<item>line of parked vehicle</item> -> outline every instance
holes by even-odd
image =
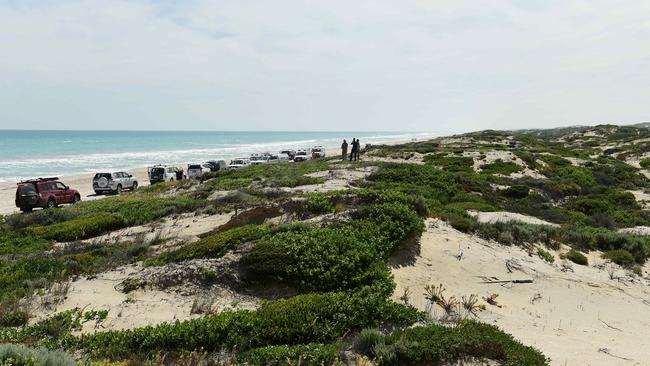
[[[229,164],[222,160],[212,160],[199,164],[187,164],[187,173],[182,169],[175,166],[159,165],[148,167],[147,171],[150,184],[201,177],[204,173],[216,172],[231,169],[238,169],[253,165],[287,162],[298,162],[325,157],[325,149],[321,146],[316,146],[308,150],[284,150],[276,154],[267,153],[253,154],[249,158],[241,157],[231,159]],[[64,204],[73,204],[81,201],[81,195],[78,190],[71,188],[63,183],[58,177],[28,179],[17,183],[15,202],[16,206],[23,212],[29,212],[36,208],[52,208]],[[95,174],[92,180],[92,187],[96,195],[109,194],[120,194],[124,190],[135,191],[139,185],[137,178],[127,172],[120,171],[109,173],[103,172]]]

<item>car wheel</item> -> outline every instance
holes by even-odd
[[[75,204],[81,201],[81,198],[79,194],[75,194],[73,198],[73,202],[71,203]]]
[[[51,198],[47,201],[46,208],[55,208],[57,205],[55,200]]]
[[[122,185],[120,184],[118,184],[115,192],[118,194],[121,194],[122,190]]]
[[[138,187],[138,182],[133,182],[133,184],[131,190],[135,191]]]

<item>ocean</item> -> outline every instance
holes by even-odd
[[[283,149],[308,148],[315,145],[321,145],[327,148],[338,147],[344,138],[351,142],[353,137],[359,138],[362,144],[426,138],[436,134],[430,133],[377,132],[231,132],[205,131],[56,131],[0,130],[0,182],[10,182],[33,177],[62,176],[102,171],[124,170],[158,164],[182,164],[217,159],[228,159],[239,156],[248,156],[252,153],[261,152],[277,152]]]

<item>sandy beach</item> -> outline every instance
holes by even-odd
[[[92,179],[95,173],[85,173],[87,174],[63,175],[60,176],[62,182],[72,188],[77,189],[80,193],[83,201],[101,199],[111,195],[96,195],[92,188]],[[0,184],[0,215],[5,215],[20,212],[15,205],[16,182],[4,182]],[[141,167],[125,171],[137,178],[140,187],[148,186],[149,184],[147,173],[147,167]],[[326,148],[326,157],[340,156],[341,150],[337,148]],[[385,144],[391,145],[404,143],[409,141],[399,140],[385,142]],[[186,169],[186,164],[174,164],[172,165]]]

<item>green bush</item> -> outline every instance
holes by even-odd
[[[27,229],[29,233],[51,240],[62,241],[71,241],[90,238],[102,234],[106,232],[124,227],[125,223],[120,217],[106,213],[102,213],[91,216],[81,217],[48,226],[38,226]]]
[[[18,310],[9,311],[0,310],[0,327],[17,327],[25,325],[29,321],[29,316],[26,312]]]
[[[334,206],[328,196],[322,193],[318,192],[308,193],[306,196],[305,207],[307,211],[316,214],[320,214],[332,212],[334,211]]]
[[[606,252],[602,254],[602,258],[607,259],[621,266],[626,268],[630,268],[636,264],[634,256],[631,253],[624,249],[617,249],[615,250],[611,250]]]
[[[302,230],[292,230],[273,234],[259,240],[254,249],[241,261],[255,278],[266,279],[275,278],[291,282],[304,290],[328,291],[354,288],[363,285],[369,285],[377,281],[390,281],[390,272],[383,261],[404,241],[421,234],[424,226],[420,217],[408,206],[401,204],[381,204],[361,208],[354,216],[358,219],[348,224]]]
[[[473,167],[474,161],[472,157],[468,157],[448,156],[445,152],[440,154],[428,154],[423,157],[423,161],[437,166],[441,166],[444,170],[452,172],[474,172]]]
[[[498,158],[494,163],[486,164],[481,166],[481,173],[486,174],[501,174],[507,176],[513,173],[519,172],[523,170],[523,168],[517,164],[509,161],[505,162]]]
[[[179,262],[191,259],[197,258],[220,257],[230,250],[234,249],[240,244],[258,239],[270,231],[266,225],[248,225],[241,227],[235,228],[212,235],[195,242],[187,244],[180,248],[171,252],[164,254],[157,258],[152,259],[148,264],[162,264],[172,262]]]
[[[553,255],[549,252],[541,248],[538,248],[537,251],[537,255],[542,259],[549,263],[554,263],[555,259]]]
[[[245,363],[251,365],[282,366],[289,364],[296,364],[308,366],[311,365],[317,366],[337,364],[339,358],[336,346],[332,344],[326,345],[315,343],[309,343],[311,344],[290,346],[286,345],[270,346],[255,349],[242,354],[239,358],[239,362]]]
[[[648,168],[650,168],[650,158],[645,158],[640,161],[640,166],[647,169]]]
[[[413,365],[436,364],[449,364],[468,357],[500,361],[502,365],[524,365],[528,366],[547,365],[548,361],[541,352],[531,347],[525,346],[515,340],[509,335],[490,325],[471,321],[467,321],[456,327],[448,327],[440,325],[430,325],[398,330],[387,336],[381,337],[373,347],[373,352],[379,362],[383,365]]]
[[[29,348],[21,345],[9,344],[0,344],[0,366],[73,366],[78,364],[71,355],[60,351],[51,351],[43,348],[35,349]]]
[[[528,186],[520,185],[516,185],[509,187],[502,191],[502,194],[507,197],[519,199],[520,198],[524,198],[528,196],[530,189]]]
[[[570,250],[570,251],[565,254],[565,257],[571,261],[577,264],[587,266],[588,264],[588,258],[583,254],[573,249]]]
[[[288,299],[266,302],[256,311],[243,310],[235,312],[225,312],[215,315],[171,324],[167,323],[135,329],[99,332],[81,338],[83,349],[94,357],[119,359],[135,354],[145,354],[158,351],[168,352],[203,349],[207,351],[228,350],[236,349],[242,351],[270,345],[289,345],[332,342],[350,331],[377,325],[387,321],[402,324],[410,324],[424,317],[413,308],[385,301],[392,291],[394,287],[375,287],[371,288],[361,288],[352,293],[345,292],[299,295]]]

